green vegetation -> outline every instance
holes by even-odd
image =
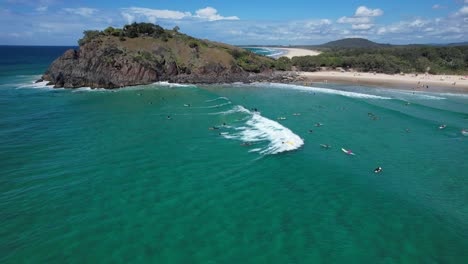
[[[85,31],[83,38],[79,40],[79,45],[82,46],[91,43],[99,44],[92,48],[105,47],[106,54],[103,60],[108,64],[114,64],[114,61],[122,60],[122,57],[130,58],[132,62],[136,62],[148,68],[159,68],[163,65],[170,65],[178,71],[183,73],[212,72],[221,69],[227,69],[236,72],[241,68],[245,71],[257,73],[276,68],[280,70],[287,70],[291,68],[291,61],[288,59],[281,59],[277,61],[271,58],[261,56],[245,50],[225,44],[198,39],[179,32],[180,28],[176,26],[171,30],[162,28],[161,26],[148,23],[133,23],[120,28],[109,27],[101,31]],[[115,52],[114,49],[121,50],[122,53]]]
[[[155,38],[159,38],[165,41],[172,37],[172,34],[161,27],[150,23],[131,23],[133,24],[126,25],[121,29],[109,27],[102,31],[92,30],[84,31],[84,37],[77,42],[81,46],[101,36],[117,36],[122,42],[126,37],[130,38],[134,38],[147,36]],[[179,28],[175,27],[174,33],[178,33]]]
[[[277,59],[274,64],[274,68],[277,70],[284,71],[291,70],[292,63],[290,59],[287,57],[281,57]]]
[[[78,43],[80,46],[85,44],[98,37],[102,35],[102,33],[101,31],[93,30],[87,30],[83,32],[83,38],[81,38],[78,42]]]
[[[257,55],[252,52],[245,50],[241,50],[235,49],[230,51],[231,54],[236,61],[236,64],[246,71],[258,73],[266,69],[275,68],[275,61],[269,58]]]
[[[395,47],[365,48],[337,48],[324,52],[317,56],[294,57],[291,64],[299,70],[306,71],[315,71],[322,67],[336,68],[339,67],[346,69],[351,68],[355,70],[367,72],[375,72],[392,74],[401,72],[408,73],[421,73],[428,72],[434,74],[464,74],[468,73],[468,46],[450,47],[414,46]]]

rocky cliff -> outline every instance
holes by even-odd
[[[165,30],[154,24],[141,23],[128,25],[121,29],[110,28],[103,31],[86,31],[84,38],[79,41],[80,45],[78,50],[69,50],[53,62],[41,79],[48,81],[56,87],[74,88],[79,87],[88,87],[115,88],[134,85],[147,84],[159,81],[165,81],[185,83],[219,83],[260,81],[264,80],[271,81],[283,79],[285,74],[274,72],[275,60],[258,55],[240,48],[221,43],[197,39],[178,32],[178,30]]]

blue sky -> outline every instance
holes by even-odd
[[[319,44],[332,40],[349,37],[361,37],[383,43],[405,44],[412,43],[446,43],[468,41],[468,0],[392,0],[381,1],[359,0],[324,0],[320,1],[304,0],[275,1],[219,0],[156,0],[148,1],[126,0],[121,1],[93,0],[0,0],[0,45],[75,45],[85,29],[103,29],[109,26],[120,27],[130,22],[153,22],[168,28],[178,25],[182,32],[198,37],[235,44],[271,44],[292,45]]]

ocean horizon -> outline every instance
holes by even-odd
[[[392,89],[388,87],[329,83],[310,86],[273,83],[191,85],[162,82],[113,90],[84,88],[72,89],[55,89],[44,82],[34,83],[46,70],[50,63],[70,47],[23,47],[0,46],[0,212],[1,218],[0,263],[96,263],[100,262],[223,263],[348,263],[462,263],[467,260],[468,236],[467,178],[468,138],[460,132],[468,127],[468,96],[464,94],[438,93]],[[277,51],[264,50],[270,56]],[[380,166],[383,172],[373,172]]]

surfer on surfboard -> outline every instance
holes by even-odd
[[[347,150],[343,148],[342,147],[342,151],[346,154],[351,155],[355,155],[351,150]]]

